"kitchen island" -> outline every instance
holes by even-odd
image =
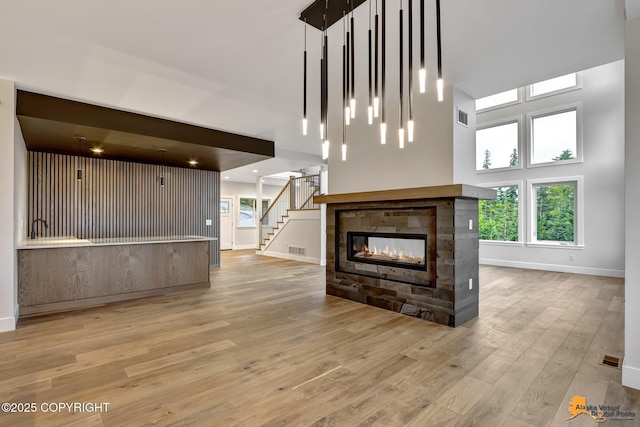
[[[18,300],[20,317],[31,316],[90,307],[117,301],[140,298],[184,290],[210,287],[209,275],[210,241],[216,238],[197,236],[165,236],[155,237],[80,239],[73,237],[57,237],[26,240],[17,245],[18,253]]]

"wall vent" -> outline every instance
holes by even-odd
[[[304,256],[306,256],[306,248],[302,247],[290,246],[288,247],[289,253],[290,254]]]
[[[458,123],[466,127],[468,127],[468,114],[462,110],[460,109],[458,109]]]

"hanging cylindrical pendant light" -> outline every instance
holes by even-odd
[[[376,0],[376,11],[374,23],[374,35],[375,39],[374,60],[374,98],[373,102],[374,112],[374,117],[379,117],[379,104],[380,102],[378,89],[379,77],[378,73],[379,67],[378,55],[379,53],[379,28],[378,1]]]
[[[426,93],[426,78],[427,76],[425,60],[425,9],[424,0],[420,0],[420,59],[419,82],[419,87],[420,93]]]
[[[345,108],[345,114],[343,115],[342,124],[343,124],[342,129],[342,161],[346,161],[346,125],[350,118],[348,109],[347,90],[348,79],[347,70],[347,48],[345,34],[345,21],[346,19],[343,12],[343,36],[342,59],[342,81],[343,99],[342,97],[343,108]]]
[[[355,83],[355,30],[353,12],[353,1],[351,1],[351,16],[350,20],[351,38],[351,65],[350,69],[351,75],[351,93],[350,106],[351,118],[355,118],[356,114],[356,106]]]
[[[323,143],[325,139],[324,106],[324,97],[325,91],[324,86],[325,82],[324,75],[324,32],[321,35],[321,46],[320,53],[321,51],[320,66],[320,127],[320,138]]]
[[[368,63],[369,85],[369,94],[368,117],[368,123],[369,125],[373,124],[373,84],[372,61],[372,39],[371,16],[371,2],[369,2],[369,19],[368,42]]]
[[[80,163],[81,161],[81,145],[85,140],[85,138],[81,136],[77,136],[73,138],[77,141],[78,145],[77,158],[77,172],[76,176],[78,182],[83,180],[83,170]]]
[[[413,142],[414,140],[413,102],[413,24],[412,26],[413,18],[413,0],[408,0],[408,11],[408,111],[407,134],[408,142]]]
[[[403,37],[404,39],[403,30],[403,15],[402,0],[400,0],[399,21],[399,128],[398,132],[399,138],[399,148],[404,148],[404,116],[403,105],[404,101],[403,80],[404,75],[403,66]]]
[[[304,34],[304,44],[303,67],[303,74],[304,72],[303,81],[303,114],[302,127],[303,135],[307,135],[308,126],[307,111],[307,30],[306,17],[304,27],[305,27]]]
[[[343,11],[343,44],[346,48],[345,76],[346,82],[346,96],[344,106],[344,112],[346,125],[350,125],[351,116],[351,112],[349,103],[349,99],[351,95],[350,80],[350,42],[349,44],[350,36],[349,25],[348,21],[346,17],[345,11]],[[346,29],[346,37],[345,34],[345,27]]]
[[[329,156],[329,140],[328,117],[328,43],[327,26],[328,4],[328,0],[325,1],[325,7],[323,33],[323,77],[324,83],[323,88],[324,110],[323,116],[324,118],[324,139],[322,147],[323,159],[327,159]]]
[[[440,0],[436,0],[437,41],[437,70],[438,74],[437,87],[437,91],[438,101],[441,102],[443,101],[443,90],[442,65],[441,39],[441,29]]]
[[[382,20],[381,41],[382,45],[381,50],[381,104],[380,106],[382,115],[380,128],[381,134],[381,144],[386,144],[386,133],[387,129],[386,122],[386,108],[385,104],[386,100],[385,93],[386,71],[385,72],[386,58],[385,46],[386,44],[386,0],[382,0]]]

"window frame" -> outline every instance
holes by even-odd
[[[525,199],[524,188],[524,182],[521,180],[514,180],[510,181],[504,181],[478,184],[482,187],[494,189],[497,187],[517,187],[518,191],[518,240],[514,242],[510,241],[490,240],[479,239],[480,244],[485,245],[508,246],[515,246],[520,247],[524,246],[525,226],[525,218],[526,216],[523,207],[523,203]],[[479,235],[479,228],[480,226],[478,218],[478,237]]]
[[[584,249],[584,181],[583,176],[561,176],[563,177],[541,178],[527,180],[528,205],[527,232],[527,239],[526,246],[537,247],[575,249]],[[537,197],[536,187],[554,185],[566,185],[571,183],[575,188],[574,192],[575,196],[574,205],[574,242],[545,241],[537,241]]]
[[[540,83],[546,80],[528,85],[525,88],[525,101],[528,102],[537,100],[543,98],[582,89],[583,85],[581,72],[577,72],[573,73],[569,73],[559,76],[553,77],[547,80],[550,80],[556,78],[563,77],[570,74],[576,74],[576,84],[577,85],[553,91],[538,95],[532,95],[532,89],[534,84]]]
[[[257,218],[258,211],[257,208],[257,197],[253,196],[238,196],[238,211],[237,224],[236,228],[241,229],[254,229],[258,227],[259,218]],[[240,217],[241,213],[241,199],[251,199],[254,201],[255,223],[254,225],[240,225],[241,221]],[[267,202],[267,206],[271,200],[270,198],[261,198],[262,203]],[[262,224],[265,225],[267,224]]]
[[[526,113],[526,137],[525,137],[527,149],[526,162],[526,167],[531,168],[566,165],[570,164],[583,163],[583,111],[581,102],[555,107]],[[575,158],[570,160],[555,161],[551,161],[539,163],[533,163],[534,151],[534,120],[537,118],[547,117],[576,110],[576,149]]]
[[[475,155],[477,156],[477,132],[486,129],[514,123],[518,123],[518,130],[517,134],[518,136],[517,147],[519,159],[517,166],[509,167],[511,166],[496,168],[486,169],[476,169],[476,174],[483,174],[495,172],[521,170],[523,167],[523,163],[524,135],[524,120],[522,115],[515,115],[497,120],[484,123],[480,126],[477,126],[474,135]],[[477,163],[477,158],[475,163]]]
[[[516,89],[517,91],[517,100],[504,103],[493,106],[480,109],[476,109],[476,114],[480,114],[491,111],[507,107],[512,106],[523,103],[525,100],[524,92],[524,88],[520,87]],[[496,94],[486,96],[491,96],[506,92],[513,90],[514,89],[503,91]],[[481,99],[487,97],[482,97]],[[475,101],[474,106],[475,108]]]

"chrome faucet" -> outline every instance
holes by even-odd
[[[45,228],[49,228],[48,227],[46,220],[40,219],[34,219],[32,222],[32,224],[30,236],[31,239],[36,239],[35,225],[37,222],[41,222],[43,223]]]

